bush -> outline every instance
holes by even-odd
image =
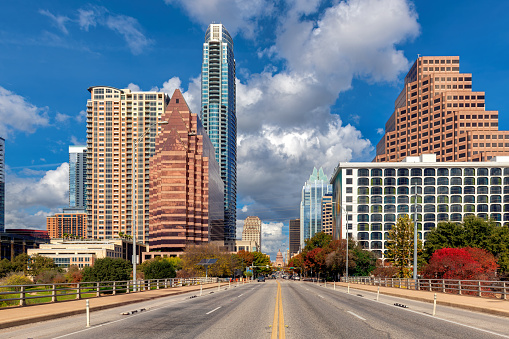
[[[12,273],[8,275],[6,275],[8,276],[1,280],[1,284],[4,285],[28,285],[33,284],[33,281],[22,273]],[[15,291],[19,291],[21,289],[18,287],[13,287],[8,289]]]
[[[68,283],[77,283],[82,281],[83,277],[83,272],[79,267],[75,265],[70,265],[72,266],[69,266],[68,270],[65,275],[65,278]]]
[[[41,284],[62,283],[66,282],[66,280],[62,273],[58,270],[53,269],[51,270],[46,270],[39,273],[34,279],[35,282]]]
[[[132,266],[130,262],[126,260],[119,258],[115,259],[107,257],[107,258],[100,259],[96,260],[93,266],[89,267],[85,267],[82,272],[83,272],[83,277],[82,281],[89,282],[116,281],[122,281],[129,280],[131,276],[132,270]]]
[[[144,263],[143,268],[145,279],[159,279],[174,278],[176,275],[176,271],[174,266],[169,260],[155,258]]]

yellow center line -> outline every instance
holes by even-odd
[[[279,328],[279,339],[285,339],[285,331],[283,311],[282,300],[281,286],[279,282],[277,282],[278,285],[275,306],[274,317],[272,327],[271,339],[278,339],[278,326]]]

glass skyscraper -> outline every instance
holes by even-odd
[[[87,180],[86,174],[87,158],[86,151],[87,153],[87,146],[81,146],[76,145],[72,146],[69,146],[69,206],[72,207],[85,209],[87,204],[86,184]]]
[[[301,248],[304,248],[305,244],[305,240],[309,239],[317,233],[322,231],[322,198],[327,194],[332,194],[332,186],[328,181],[327,177],[324,173],[321,167],[318,171],[315,166],[309,179],[303,187],[302,190],[302,197],[300,209],[300,238]]]
[[[5,228],[5,171],[4,173],[5,167],[5,140],[0,137],[0,232],[4,232]]]
[[[214,147],[216,160],[220,167],[221,175],[224,185],[224,196],[225,240],[232,240],[236,238],[236,176],[237,160],[236,143],[237,131],[236,108],[235,64],[232,38],[222,24],[211,24],[207,29],[203,46],[203,56],[201,86],[201,118],[204,127]]]

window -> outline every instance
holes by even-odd
[[[397,175],[396,174],[396,171],[393,169],[385,169],[384,171],[384,175],[388,177],[393,176]]]
[[[424,171],[424,176],[435,176],[435,169],[431,168],[426,168]]]
[[[369,176],[369,170],[367,169],[359,169],[358,172],[358,176],[360,177],[365,176]]]
[[[352,185],[353,183],[353,182],[352,178],[347,178],[346,181],[347,186],[348,185]]]
[[[381,177],[382,175],[382,170],[380,169],[372,169],[371,172],[371,176],[376,176]]]

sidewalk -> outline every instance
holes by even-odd
[[[492,298],[488,298],[466,295],[459,295],[455,294],[413,290],[388,287],[384,287],[380,286],[380,294],[420,301],[425,302],[433,303],[435,293],[437,294],[437,305],[447,306],[485,313],[501,316],[509,317],[509,300],[505,300]],[[350,289],[361,290],[377,293],[378,286],[364,285],[362,284],[350,283]],[[336,282],[336,287],[347,287],[347,283]],[[326,288],[333,288],[333,283],[328,283]]]
[[[18,307],[10,307],[0,309],[0,329],[28,324],[43,321],[65,317],[73,315],[82,314],[86,313],[86,298],[79,300],[73,300]],[[201,290],[199,285],[178,287],[146,291],[134,293],[88,298],[91,312],[159,298]],[[218,283],[202,284],[203,290],[218,288]],[[221,287],[228,286],[228,282],[222,282]]]

